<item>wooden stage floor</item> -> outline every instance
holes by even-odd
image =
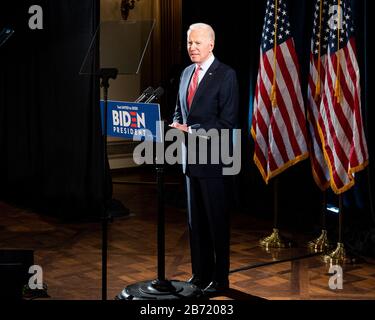
[[[256,299],[260,297],[266,299],[298,300],[317,299],[375,299],[375,261],[367,258],[357,264],[347,264],[343,266],[343,289],[333,290],[329,288],[329,266],[324,263],[321,255],[310,255],[306,247],[307,235],[283,234],[298,240],[296,248],[267,251],[258,246],[259,239],[269,234],[272,229],[270,222],[257,220],[249,215],[237,213],[232,216],[231,243],[231,269],[230,282],[231,290],[223,296],[214,299]],[[4,203],[0,203],[0,248],[30,249],[34,250],[35,263],[43,267],[44,281],[48,286],[49,299],[58,300],[94,300],[101,299],[101,224],[96,222],[67,223]],[[156,279],[157,271],[157,251],[156,228],[157,189],[153,183],[138,184],[137,181],[152,181],[152,177],[127,176],[117,175],[114,178],[114,197],[121,200],[131,211],[130,216],[115,219],[109,229],[108,286],[108,298],[113,299],[126,286],[140,281]],[[182,207],[167,201],[166,209],[166,275],[168,279],[187,280],[190,276],[190,260],[186,222],[186,210]],[[177,181],[167,179],[166,193],[181,187]]]

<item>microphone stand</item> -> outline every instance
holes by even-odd
[[[159,98],[160,97],[164,94],[164,89],[162,87],[158,87],[158,88],[153,91],[153,92],[144,103],[150,103],[154,100]]]
[[[141,103],[146,97],[147,99],[151,96],[149,95],[152,95],[155,90],[150,86],[151,87],[146,88],[143,92],[134,102],[139,103]]]
[[[164,200],[164,164],[158,164],[157,158],[155,160],[157,184],[158,204],[158,214],[157,237],[158,250],[157,255],[158,266],[157,275],[157,279],[148,281],[139,282],[126,287],[121,292],[116,298],[118,300],[165,300],[188,299],[198,298],[202,296],[203,292],[196,286],[187,282],[175,280],[167,280],[165,277],[165,223]],[[160,86],[154,92],[144,103],[148,103],[158,98],[165,92]]]

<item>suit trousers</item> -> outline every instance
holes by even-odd
[[[192,273],[197,276],[205,282],[215,281],[222,282],[228,280],[230,260],[230,207],[231,201],[230,197],[232,190],[230,177],[219,177],[209,178],[193,177],[186,175],[188,207],[188,215],[192,270]]]

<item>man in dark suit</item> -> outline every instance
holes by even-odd
[[[224,164],[221,158],[219,162],[211,161],[211,153],[214,139],[209,139],[207,148],[203,151],[199,147],[192,149],[187,147],[188,152],[194,153],[193,157],[185,153],[183,167],[186,176],[192,270],[193,275],[189,282],[199,286],[208,294],[215,294],[229,288],[229,250],[230,228],[229,214],[230,210],[230,195],[233,188],[231,184],[231,177],[223,175]],[[215,128],[219,134],[220,142],[222,138],[221,131],[231,132],[238,124],[238,86],[235,71],[215,58],[213,52],[215,41],[215,34],[211,26],[201,23],[190,25],[187,35],[187,50],[193,64],[189,66],[182,72],[174,117],[172,127],[194,134],[199,129],[207,131]],[[207,152],[207,164],[189,163],[188,159],[199,158],[199,152]],[[232,138],[227,140],[231,148],[232,150]]]

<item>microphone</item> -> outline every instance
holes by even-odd
[[[11,37],[14,32],[14,30],[10,28],[3,28],[0,32],[0,47]]]
[[[145,89],[141,95],[134,101],[136,102],[140,102],[144,99],[149,97],[154,91],[154,90],[150,85],[149,87]]]
[[[164,89],[162,87],[158,87],[145,102],[145,103],[149,103],[154,100],[161,97],[164,93]]]

